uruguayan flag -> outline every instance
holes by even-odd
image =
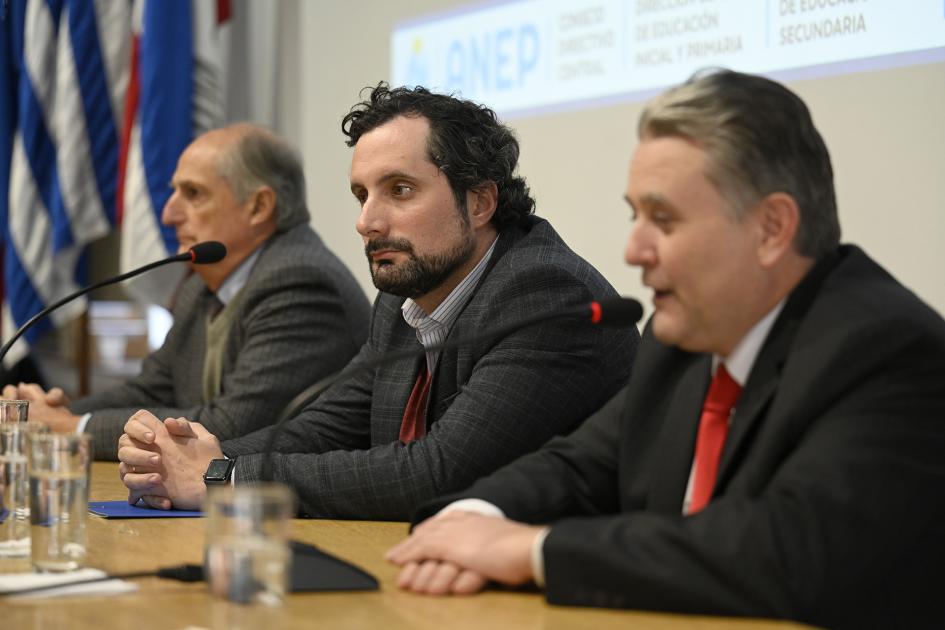
[[[243,32],[256,43],[235,76],[241,79],[230,85],[232,12],[229,0],[0,0],[0,228],[3,289],[2,330],[4,340],[40,309],[84,285],[82,257],[85,246],[117,226],[121,235],[120,267],[123,272],[171,255],[178,248],[174,232],[159,221],[178,156],[197,134],[239,118],[272,124],[278,18],[277,4],[244,2]],[[127,289],[139,299],[165,305],[185,268],[169,265],[139,277]],[[53,325],[64,323],[86,308],[80,299],[33,328],[6,356],[8,366],[24,355],[29,342]]]
[[[130,26],[130,4],[108,0],[0,0],[0,92],[2,120],[0,132],[0,216],[3,245],[3,336],[8,339],[16,328],[45,306],[75,290],[84,280],[82,257],[86,244],[106,234],[113,225],[119,152],[119,131],[129,58]],[[82,311],[86,305],[80,300],[54,313],[51,323],[60,325]],[[9,366],[25,354],[27,343],[19,342],[5,359]],[[46,321],[33,328],[24,341],[32,341],[52,324]]]
[[[161,212],[171,192],[169,185],[179,156],[195,136],[224,123],[225,63],[229,45],[228,29],[229,3],[225,1],[139,0],[134,4],[131,76],[127,92],[125,130],[123,137],[118,219],[121,233],[121,270],[126,271],[177,252],[177,243],[174,230],[161,224]],[[167,266],[140,276],[126,285],[126,289],[139,300],[163,305],[167,303],[184,270],[183,266]]]

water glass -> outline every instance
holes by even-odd
[[[4,399],[0,401],[0,424],[13,423],[26,423],[28,419],[28,413],[29,401],[23,400],[10,400]]]
[[[27,422],[2,422],[0,426],[0,557],[27,557],[30,552],[30,537],[27,463],[26,448]]]
[[[32,562],[34,569],[43,572],[58,572],[74,570],[83,567],[86,557],[86,521],[90,466],[92,459],[92,447],[88,434],[73,434],[30,432],[27,441]]]
[[[275,606],[283,602],[287,590],[291,559],[288,543],[290,520],[294,512],[294,497],[289,487],[279,484],[258,484],[243,486],[218,486],[209,488],[204,508],[206,519],[205,574],[210,590],[214,595],[237,603]]]

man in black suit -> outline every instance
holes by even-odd
[[[829,154],[802,101],[783,86],[763,78],[724,71],[698,76],[652,101],[643,112],[626,194],[634,219],[626,251],[627,262],[642,268],[644,284],[653,289],[655,313],[646,328],[627,389],[572,433],[486,477],[462,493],[425,506],[413,534],[387,555],[403,568],[399,581],[403,588],[425,593],[473,592],[492,580],[508,584],[539,583],[551,603],[786,618],[827,626],[925,626],[945,623],[939,602],[945,547],[942,524],[945,513],[945,321],[854,246],[840,245]]]
[[[635,329],[602,329],[573,318],[550,319],[503,336],[438,351],[431,346],[442,340],[462,339],[539,314],[616,295],[613,289],[594,268],[569,249],[548,222],[533,215],[534,203],[523,178],[516,174],[519,145],[512,133],[484,106],[443,95],[380,85],[345,117],[344,128],[353,150],[350,188],[361,209],[357,222],[378,294],[367,340],[352,365],[392,352],[415,350],[418,356],[367,370],[333,386],[286,424],[273,457],[274,477],[296,489],[302,511],[311,516],[407,520],[420,503],[464,487],[558,435],[566,433],[618,391],[628,376],[638,335]],[[158,508],[199,506],[205,493],[203,474],[212,460],[227,458],[237,483],[260,480],[270,433],[267,429],[221,443],[201,425],[176,418],[163,423],[144,411],[129,420],[119,449],[120,468],[132,502],[141,497]]]

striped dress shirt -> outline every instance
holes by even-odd
[[[418,340],[425,349],[444,341],[452,325],[469,300],[490,259],[498,239],[495,239],[481,260],[433,312],[428,315],[413,299],[407,298],[401,307],[405,321],[415,330]],[[440,351],[426,352],[427,366],[430,374],[434,374]]]

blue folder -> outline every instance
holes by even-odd
[[[203,517],[202,511],[196,510],[163,510],[150,508],[141,504],[131,505],[124,501],[97,501],[89,502],[88,506],[91,513],[110,519],[143,518],[162,518]]]

